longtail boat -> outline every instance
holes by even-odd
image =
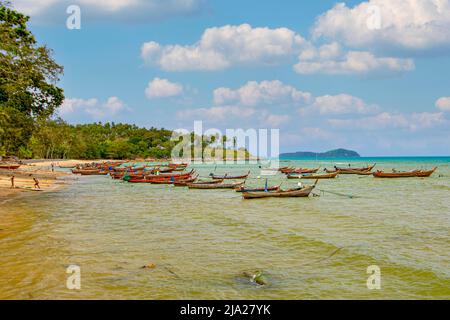
[[[184,163],[180,164],[173,163],[169,163],[168,166],[168,167],[174,171],[182,171],[186,169],[188,165],[189,164]]]
[[[0,164],[0,169],[14,170],[18,169],[21,165],[19,164]]]
[[[212,179],[217,180],[228,180],[241,179],[245,179],[250,175],[250,171],[248,171],[248,173],[244,175],[238,175],[232,176],[227,174],[223,175],[211,175]]]
[[[285,174],[292,174],[294,173],[299,174],[312,173],[316,173],[319,171],[320,167],[318,168],[311,169],[305,168],[291,168],[285,169],[282,171],[281,172]]]
[[[191,172],[180,174],[167,174],[151,175],[145,176],[141,178],[137,178],[127,179],[128,182],[135,183],[159,183],[161,184],[168,183],[176,181],[185,180],[191,178],[192,176],[195,172],[194,168]]]
[[[320,167],[314,169],[310,169],[304,168],[296,169],[291,173],[302,174],[317,173],[319,171]]]
[[[175,182],[185,180],[182,178],[178,178],[166,179],[168,178],[160,179],[155,179],[137,178],[129,178],[131,179],[126,179],[127,182],[134,183],[139,183],[158,184],[171,184]]]
[[[146,175],[145,178],[149,180],[155,179],[156,180],[165,179],[163,178],[169,179],[173,177],[176,178],[187,178],[192,176],[195,172],[195,171],[193,168],[190,172],[184,173],[176,173],[178,174],[171,173],[161,174],[151,175]]]
[[[131,178],[144,178],[144,173],[140,172],[136,173],[130,173],[126,172],[128,173],[110,173],[111,177],[114,179],[122,179],[126,177]]]
[[[284,174],[288,174],[293,172],[295,169],[296,168],[288,167],[282,167],[284,168],[280,168],[279,171]]]
[[[325,169],[326,172],[329,173],[336,173],[336,172],[340,174],[351,174],[362,175],[366,173],[370,173],[376,165],[375,163],[373,166],[369,166],[364,168],[341,168],[335,167],[335,170],[329,170]]]
[[[234,183],[220,183],[206,184],[202,184],[188,183],[187,186],[191,189],[233,189],[240,186],[241,185],[242,185],[246,182],[238,182]]]
[[[76,171],[76,174],[81,174],[82,176],[101,175],[107,175],[108,173],[109,172],[99,170],[99,169],[94,170],[92,169],[86,170],[80,169],[82,170],[73,170],[74,174]]]
[[[419,177],[429,177],[437,170],[437,166],[431,170],[417,170],[406,172],[386,172],[378,171],[373,173],[374,178],[398,178]]]
[[[196,181],[198,177],[198,175],[196,175],[189,178],[173,179],[152,180],[151,181],[150,183],[155,184],[173,184],[177,183],[182,184],[192,183]]]
[[[160,167],[150,170],[147,171],[152,174],[159,173],[171,173],[175,171],[181,171],[179,170],[175,170],[174,168],[163,168]],[[184,169],[181,170],[182,172]]]
[[[329,170],[325,169],[326,172],[329,173],[333,173],[337,172],[341,174],[359,174],[369,172],[371,172],[376,165],[375,163],[374,165],[361,168],[351,168],[353,167],[345,168],[341,168],[334,166],[335,170]]]
[[[370,171],[377,165],[375,164],[372,166],[368,166],[359,168],[347,167],[339,167],[335,166],[334,168],[339,171],[344,171],[348,170],[355,171]]]
[[[210,181],[199,181],[191,182],[188,184],[195,185],[201,185],[214,184],[218,184],[223,183],[224,180],[214,180]],[[188,183],[184,183],[183,181],[178,182],[178,181],[173,184],[176,186],[187,186]]]
[[[249,199],[270,198],[275,197],[279,198],[290,197],[308,197],[314,189],[317,183],[317,180],[314,185],[301,188],[297,188],[283,191],[271,192],[244,192],[242,195],[244,199]]]
[[[273,186],[265,188],[246,188],[244,185],[237,187],[236,186],[235,191],[240,193],[247,192],[265,192],[276,191],[280,191],[280,186]]]
[[[335,173],[319,174],[307,174],[293,175],[291,174],[286,177],[289,179],[309,179],[313,180],[322,179],[333,179],[337,177],[339,173],[340,172],[333,172]]]

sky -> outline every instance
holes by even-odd
[[[326,0],[319,1],[191,0],[12,0],[13,7],[31,16],[29,26],[40,42],[53,49],[55,59],[66,68],[60,83],[67,98],[57,114],[70,123],[84,123],[108,121],[134,123],[140,126],[192,130],[194,120],[202,120],[204,128],[280,129],[280,151],[324,151],[341,147],[355,150],[364,156],[450,156],[450,0],[379,0],[338,2]],[[77,5],[80,13],[79,19],[70,9],[70,5]],[[71,25],[79,21],[81,29],[67,27]]]

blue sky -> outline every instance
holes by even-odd
[[[302,1],[112,0],[46,1],[15,0],[12,5],[31,15],[30,27],[40,41],[54,50],[55,57],[66,69],[60,85],[65,89],[66,101],[60,113],[63,118],[72,123],[107,121],[135,123],[141,126],[191,129],[194,120],[203,120],[206,127],[229,128],[279,128],[281,133],[281,151],[313,150],[322,151],[339,147],[352,148],[367,156],[386,155],[450,155],[450,3],[445,0],[419,0],[389,1],[385,0],[351,1],[339,5],[334,1]],[[69,30],[66,26],[66,7],[77,3],[81,10],[81,30]]]

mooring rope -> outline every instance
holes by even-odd
[[[324,194],[327,193],[333,194],[339,196],[347,197],[352,199],[355,198],[359,198],[359,196],[358,196],[347,194],[340,193],[326,190],[320,189],[316,189],[318,190]]]

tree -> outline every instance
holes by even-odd
[[[27,143],[34,128],[33,124],[38,118],[48,119],[62,103],[64,99],[63,90],[55,85],[63,71],[63,67],[59,65],[53,60],[51,50],[45,46],[39,46],[33,35],[27,28],[29,17],[10,8],[8,4],[0,1],[0,128],[2,128],[0,135],[0,149],[8,153],[14,153]],[[20,120],[17,124],[14,120]],[[11,140],[12,135],[16,138]]]

